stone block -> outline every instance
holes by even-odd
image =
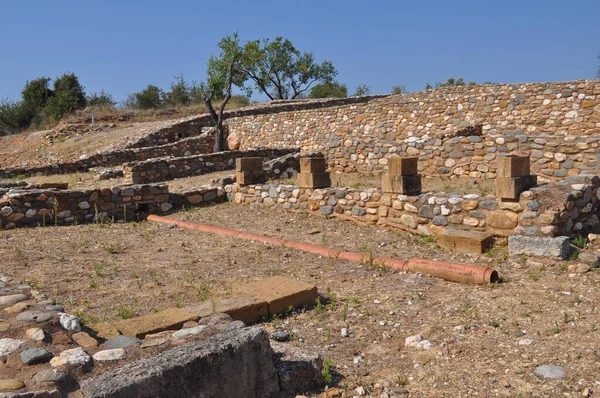
[[[87,379],[80,385],[84,397],[139,398],[164,397],[268,397],[279,396],[279,388],[276,370],[273,364],[272,355],[268,334],[260,327],[250,327],[242,329],[237,329],[185,344],[149,357],[106,371],[99,375]]]
[[[278,343],[271,340],[271,346],[274,353],[274,363],[277,370],[279,380],[279,384],[281,391],[301,394],[310,391],[316,391],[322,388],[324,383],[322,373],[323,365],[323,361],[319,353],[306,351],[300,348],[292,346],[286,343]]]
[[[263,170],[264,161],[262,157],[243,157],[241,158],[236,158],[236,171],[250,171]]]
[[[327,171],[327,163],[325,158],[300,158],[300,172],[305,173],[321,173]]]
[[[329,172],[309,173],[304,173],[302,172],[297,174],[297,185],[302,189],[311,189],[326,188],[331,186],[331,180]]]
[[[454,230],[444,230],[443,232],[437,235],[437,242],[441,248],[450,251],[465,253],[469,253],[482,254],[493,246],[493,239],[492,235],[483,232]]]
[[[317,297],[317,286],[308,283],[279,276],[275,276],[270,278],[246,284],[234,288],[234,294],[253,297],[267,302],[270,315],[283,313],[287,312],[290,307],[295,308],[314,305]]]
[[[401,158],[393,157],[388,160],[388,174],[392,176],[407,176],[416,175],[418,172],[418,157],[407,157]]]
[[[148,315],[128,319],[114,323],[113,326],[123,334],[131,337],[142,338],[149,334],[156,333],[167,330],[176,330],[181,328],[185,322],[198,320],[199,316],[177,308],[171,308]]]
[[[259,321],[268,316],[268,302],[254,297],[242,296],[235,296],[224,298],[218,298],[213,301],[206,301],[199,304],[186,307],[182,310],[198,315],[201,319],[212,315],[215,313],[224,313],[228,315],[233,319],[242,321],[247,324],[253,323]]]
[[[515,200],[519,199],[520,193],[536,185],[537,185],[537,176],[533,175],[525,175],[527,176],[513,177],[497,177],[495,182],[496,184],[496,194],[498,198]]]
[[[530,173],[530,160],[529,156],[502,156],[498,158],[497,178],[498,177],[510,178],[515,177],[528,176]]]
[[[264,170],[257,170],[253,171],[236,171],[236,182],[240,185],[245,186],[243,185],[260,184],[266,182],[266,174]]]
[[[508,241],[509,256],[516,256],[520,255],[542,257],[547,257],[562,260],[568,259],[571,251],[569,237],[563,236],[551,238],[547,237],[513,236],[509,236]]]
[[[417,174],[413,175],[395,176],[387,174],[382,175],[382,189],[384,193],[389,193],[409,195],[417,195],[421,193],[421,176]]]

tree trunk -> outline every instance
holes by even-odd
[[[215,137],[214,152],[221,152],[226,150],[226,142],[224,132],[225,134],[222,117],[221,119],[220,117],[215,126]]]

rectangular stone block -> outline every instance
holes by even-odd
[[[240,185],[244,185],[259,184],[266,182],[266,172],[263,170],[257,170],[253,171],[236,171],[236,182]]]
[[[416,174],[414,175],[407,175],[393,176],[385,173],[382,177],[382,189],[384,193],[389,193],[409,195],[417,195],[421,193],[421,176]]]
[[[329,172],[307,173],[302,172],[297,174],[297,184],[300,188],[305,189],[311,189],[326,188],[331,186],[331,180]]]
[[[513,177],[496,177],[496,196],[502,199],[508,199],[515,200],[519,199],[520,193],[536,185],[537,185],[537,176],[533,175],[525,175],[527,176]]]
[[[285,313],[291,308],[296,308],[304,306],[311,306],[315,305],[317,294],[317,286],[308,283],[279,276],[275,276],[270,278],[242,285],[234,289],[234,293],[245,296],[250,296],[268,302],[269,315]]]
[[[300,172],[305,173],[315,173],[326,172],[327,168],[327,163],[325,158],[300,158]]]
[[[506,178],[526,176],[530,174],[530,160],[529,156],[499,156],[498,159],[497,177],[502,177]]]
[[[392,176],[403,176],[416,175],[418,172],[418,157],[407,157],[399,158],[395,157],[388,160],[388,174]]]
[[[263,170],[264,161],[262,157],[243,157],[241,158],[236,158],[236,171],[248,171]]]
[[[565,236],[556,237],[552,238],[548,237],[541,237],[519,236],[514,235],[508,237],[508,250],[510,256],[515,256],[522,255],[526,256],[547,257],[562,260],[568,260],[571,250],[569,237]]]
[[[124,320],[119,322],[113,323],[114,327],[123,334],[138,338],[143,338],[148,334],[156,333],[167,330],[175,330],[180,329],[185,322],[191,321],[195,321],[199,319],[198,315],[187,312],[177,308],[171,308],[148,315],[147,315]]]
[[[474,231],[448,230],[444,230],[443,232],[437,235],[437,242],[442,249],[455,252],[481,254],[493,246],[493,236],[486,233]]]
[[[197,315],[201,318],[207,317],[215,313],[224,313],[229,315],[235,320],[240,320],[247,324],[253,323],[259,321],[268,316],[268,303],[263,300],[247,296],[235,296],[224,298],[218,298],[213,301],[206,301],[199,304],[186,307],[183,310]]]

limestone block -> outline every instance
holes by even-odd
[[[502,199],[518,200],[521,192],[525,191],[534,186],[537,185],[537,176],[533,175],[525,175],[527,176],[511,177],[496,177],[496,196]]]
[[[464,253],[470,253],[481,254],[493,246],[493,239],[492,235],[483,232],[454,230],[446,230],[437,235],[437,242],[439,246],[446,250]]]
[[[417,195],[421,193],[421,176],[416,174],[412,175],[401,175],[395,176],[387,174],[382,175],[382,188],[383,192],[388,193],[411,195]]]
[[[195,321],[199,319],[198,315],[187,312],[177,308],[171,308],[148,315],[128,319],[114,323],[113,326],[123,334],[131,337],[142,338],[148,334],[156,333],[167,330],[175,330],[181,328],[184,323],[190,321]]]
[[[329,172],[307,173],[302,172],[297,174],[297,185],[302,189],[311,189],[326,188],[331,186],[331,180]]]
[[[248,171],[263,170],[263,157],[243,157],[241,158],[236,158],[236,171]]]
[[[317,287],[308,283],[279,276],[275,276],[270,278],[246,284],[234,288],[234,294],[254,297],[260,300],[265,300],[268,304],[270,314],[278,314],[287,312],[290,307],[295,308],[314,305],[317,297]]]
[[[327,168],[326,158],[300,158],[300,172],[305,173],[318,173],[325,172]]]
[[[236,171],[236,181],[240,186],[248,185],[264,183],[266,180],[266,174],[264,170],[257,170],[253,171]]]
[[[206,301],[199,304],[182,308],[187,312],[195,314],[202,318],[208,317],[214,313],[225,313],[235,320],[240,320],[247,324],[256,322],[268,316],[268,303],[263,300],[247,296],[235,296],[224,298],[218,298],[213,301]]]
[[[418,165],[418,157],[409,157],[399,158],[395,157],[389,159],[388,166],[388,174],[392,176],[407,176],[416,175],[418,171],[417,167]]]
[[[528,176],[530,173],[530,161],[529,156],[502,156],[498,158],[498,163],[497,176],[506,178],[515,177]]]
[[[571,250],[570,246],[569,237],[565,236],[555,237],[554,238],[546,237],[515,236],[517,235],[508,237],[508,248],[510,256],[516,256],[520,255],[542,257],[548,257],[563,260],[568,259]]]

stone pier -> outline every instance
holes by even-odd
[[[504,201],[519,200],[520,193],[538,184],[536,175],[530,175],[530,160],[529,156],[518,156],[510,155],[508,156],[502,156],[498,158],[498,170],[496,180],[496,195]]]
[[[326,159],[323,157],[302,157],[300,160],[300,172],[297,176],[297,184],[302,189],[313,189],[326,188],[331,186],[331,182],[330,173],[326,171],[327,167]]]
[[[240,186],[244,186],[252,184],[257,184],[266,182],[266,174],[264,170],[263,163],[264,159],[261,157],[245,157],[236,159],[236,181]]]
[[[418,157],[406,157],[404,158],[393,158],[389,159],[388,168],[388,173],[384,174],[382,178],[382,192],[389,193],[411,195],[417,195],[421,193],[421,177],[418,173]]]

